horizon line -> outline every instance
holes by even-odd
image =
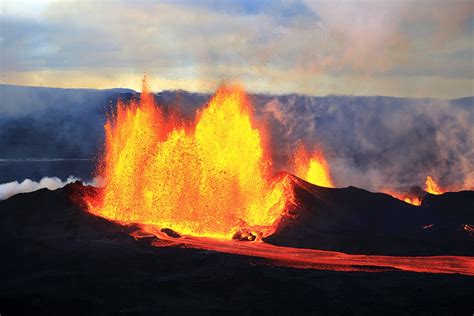
[[[429,100],[456,100],[468,98],[473,98],[474,94],[457,97],[448,98],[428,97],[421,97],[399,96],[392,95],[372,94],[362,95],[364,94],[343,94],[333,93],[322,95],[312,95],[304,93],[293,92],[281,93],[278,94],[269,92],[256,92],[246,89],[245,92],[250,95],[284,96],[297,95],[299,96],[310,97],[380,97],[404,99]],[[0,82],[0,86],[7,86],[25,88],[51,89],[66,90],[91,90],[96,91],[119,90],[130,90],[137,94],[141,94],[141,91],[138,91],[132,88],[124,87],[102,88],[73,87],[59,87],[35,85],[24,85]],[[212,95],[214,91],[196,91],[179,88],[180,89],[167,89],[156,91],[150,91],[154,94],[159,94],[165,92],[176,92],[181,91],[194,94]]]

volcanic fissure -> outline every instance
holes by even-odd
[[[272,246],[262,240],[276,232],[282,218],[295,216],[294,212],[298,203],[294,193],[295,182],[301,181],[290,173],[320,187],[335,188],[334,182],[323,151],[319,148],[311,151],[300,144],[288,164],[290,172],[275,172],[270,153],[270,138],[263,123],[255,119],[252,114],[253,109],[243,89],[237,85],[222,85],[203,109],[197,112],[194,120],[187,120],[175,110],[161,107],[156,104],[153,95],[148,90],[145,77],[141,97],[126,103],[119,101],[115,112],[108,116],[105,126],[105,146],[95,174],[104,177],[104,187],[82,197],[82,201],[90,213],[124,225],[138,225],[141,229],[132,235],[137,238],[150,234],[170,243],[179,243],[191,247],[261,257],[298,267],[352,271],[399,269],[421,272],[474,274],[472,257],[443,256],[433,257],[397,257],[366,255],[352,255],[329,251]],[[410,204],[420,205],[422,197],[389,191],[391,195]],[[439,187],[432,178],[427,177],[426,192],[441,195],[445,190]],[[376,269],[363,268],[367,266],[380,267]],[[258,241],[250,244],[244,241]]]

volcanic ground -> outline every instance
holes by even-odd
[[[340,259],[345,271],[336,271],[336,265],[313,267],[263,257],[233,254],[199,248],[188,244],[182,237],[161,241],[157,237],[135,238],[131,236],[141,228],[134,226],[122,226],[86,212],[73,199],[80,192],[96,189],[76,183],[55,191],[43,190],[14,196],[0,203],[0,241],[2,249],[0,293],[0,312],[5,315],[30,314],[160,314],[165,313],[188,314],[284,314],[357,314],[368,313],[401,314],[472,314],[474,307],[472,296],[474,289],[473,274],[474,239],[471,228],[474,221],[474,192],[467,191],[425,196],[421,207],[415,207],[381,193],[373,193],[353,187],[334,189],[318,187],[294,177],[293,181],[297,205],[281,219],[276,232],[263,241],[269,247],[283,247],[326,250],[331,254],[342,252],[349,254],[400,256],[448,256],[464,259],[464,272],[450,274],[409,272],[393,267],[359,266],[352,270]],[[249,248],[252,242],[233,241]],[[441,265],[432,268],[446,269]]]

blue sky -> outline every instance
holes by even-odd
[[[95,88],[128,87],[138,89],[143,72],[149,74],[153,90],[182,89],[197,91],[213,91],[222,80],[240,81],[249,91],[277,93],[303,93],[311,95],[341,94],[455,98],[474,94],[474,1],[449,0],[413,1],[402,0],[380,1],[302,1],[283,0],[279,1],[182,0],[172,1],[72,1],[47,1],[3,0],[0,4],[0,83],[64,87],[86,87]]]

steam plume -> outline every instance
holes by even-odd
[[[63,181],[57,177],[44,177],[38,182],[29,179],[25,179],[20,183],[17,181],[10,182],[8,183],[0,184],[0,200],[4,200],[14,195],[21,193],[27,193],[39,190],[40,189],[46,188],[50,190],[55,190],[61,188],[70,183],[81,180],[73,176],[69,176],[65,181]],[[97,186],[100,185],[100,179],[95,178],[92,182],[85,184]]]

